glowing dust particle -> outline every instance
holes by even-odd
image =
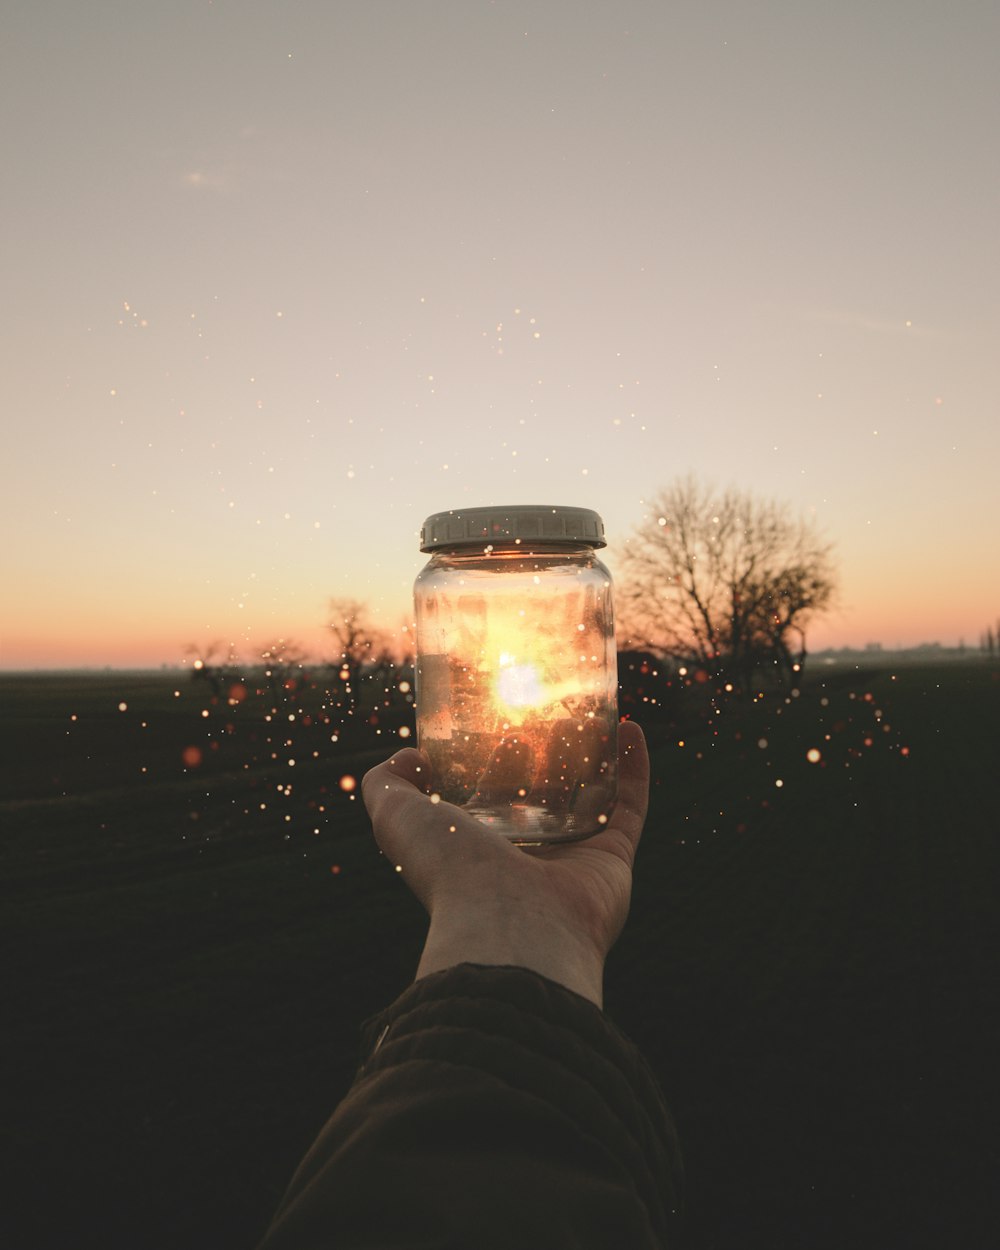
[[[757,744],[760,749],[766,749],[768,745],[768,740],[763,737],[759,739]]]
[[[441,797],[439,793],[434,793],[429,796],[431,804],[437,804],[441,802]]]
[[[349,774],[345,774],[340,778],[339,783],[340,789],[346,793],[350,793],[356,789],[357,783],[356,778]]]
[[[598,816],[598,823],[603,825],[607,823],[608,819],[607,815],[603,814]]]
[[[679,748],[683,748],[685,745],[685,740],[679,740],[677,744]]]
[[[814,764],[819,762],[821,758],[821,752],[816,748],[812,748],[807,751],[806,757],[809,762]]]
[[[775,784],[776,788],[782,788],[784,784],[782,779],[776,779]]]
[[[128,706],[126,702],[123,701],[118,704],[118,709],[121,713],[127,711],[127,706]]]
[[[340,864],[335,864],[331,866],[331,873],[334,875],[339,875],[341,871]]]
[[[398,873],[401,873],[403,871],[402,866],[403,865],[396,865],[394,870]]]
[[[399,728],[398,733],[401,738],[407,738],[411,735],[411,731],[409,727],[404,725]]]
[[[184,748],[182,752],[182,760],[185,766],[191,768],[197,767],[201,764],[203,757],[203,753],[199,747],[192,745]]]

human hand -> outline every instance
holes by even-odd
[[[428,792],[432,780],[429,762],[421,752],[407,747],[364,775],[362,788],[377,842],[428,912],[431,922],[416,979],[462,962],[528,967],[602,1005],[603,962],[626,921],[631,894],[632,868],[648,805],[649,763],[643,732],[633,721],[619,725],[619,797],[604,829],[580,842],[521,848],[459,807],[438,800]]]

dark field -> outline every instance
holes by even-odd
[[[678,694],[667,719],[647,718],[654,765],[653,801],[638,865],[632,917],[607,970],[607,1011],[647,1054],[674,1110],[688,1167],[689,1246],[707,1248],[991,1248],[1000,1245],[1000,807],[996,774],[1000,672],[984,662],[892,669],[814,669],[799,699],[737,705],[713,717],[697,687]],[[423,913],[373,846],[362,804],[338,786],[401,743],[390,727],[367,753],[333,743],[318,711],[303,706],[264,721],[263,704],[211,705],[205,684],[176,677],[1,677],[3,769],[0,806],[5,969],[2,1246],[214,1250],[253,1246],[299,1158],[348,1085],[354,1070],[358,1024],[409,983],[424,930]]]

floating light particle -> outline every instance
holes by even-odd
[[[331,875],[339,875],[341,871],[341,868],[339,864],[335,864],[331,866]]]
[[[440,794],[436,793],[432,793],[429,797],[432,804],[438,804],[441,802],[441,798]]]
[[[681,739],[682,740],[679,740],[677,744],[679,748],[683,748],[685,745],[685,740]]]
[[[814,764],[819,762],[821,758],[821,752],[815,747],[809,749],[806,754],[806,757],[809,762]]]
[[[398,733],[401,738],[407,738],[411,736],[411,731],[409,727],[404,725],[399,728]]]
[[[762,737],[758,740],[757,744],[759,748],[763,750],[768,747],[768,740]]]
[[[395,871],[398,873],[402,873],[403,870],[402,865],[397,864],[396,866],[395,864]]]
[[[118,709],[121,713],[127,711],[127,704],[124,700],[118,704]]]
[[[775,780],[775,788],[782,788],[784,784],[783,780],[779,778]]]
[[[210,714],[208,709],[203,709],[201,712],[201,718],[208,718]]]
[[[340,777],[339,784],[340,789],[346,793],[350,793],[356,789],[357,783],[356,778],[348,773]]]
[[[192,768],[198,767],[201,763],[203,758],[203,754],[201,749],[193,744],[184,748],[182,752],[182,760],[185,767]]]
[[[602,813],[598,817],[598,823],[603,825],[607,823],[608,819],[607,815]]]

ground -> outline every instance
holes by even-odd
[[[688,1172],[688,1244],[695,1250],[753,1247],[993,1247],[1000,1214],[999,1080],[1000,814],[995,773],[1000,673],[984,661],[896,669],[882,656],[877,670],[834,665],[811,672],[800,695],[713,707],[696,682],[647,712],[654,771],[653,803],[638,860],[632,917],[607,969],[607,1011],[647,1054],[677,1119]],[[258,1237],[294,1166],[350,1081],[359,1024],[409,983],[424,930],[422,911],[374,847],[354,779],[399,743],[398,726],[334,741],[321,703],[258,698],[171,676],[2,677],[2,919],[8,977],[3,1029],[9,1090],[1,1129],[8,1194],[0,1234],[10,1247],[247,1247]]]

